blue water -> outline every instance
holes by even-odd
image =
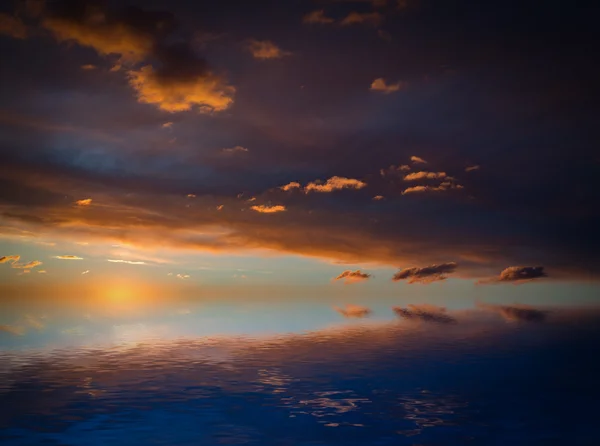
[[[473,314],[455,316],[452,324],[434,320],[363,323],[300,334],[254,338],[248,337],[192,338],[44,351],[4,351],[0,357],[0,440],[3,445],[291,445],[562,445],[600,445],[600,430],[598,426],[600,313],[593,311],[555,311],[545,318],[514,319]]]

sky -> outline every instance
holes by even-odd
[[[597,120],[598,66],[595,49],[596,25],[592,8],[526,1],[487,2],[416,0],[159,1],[25,1],[0,3],[0,51],[5,62],[0,69],[0,288],[6,319],[18,319],[24,299],[47,303],[95,296],[105,303],[116,296],[187,296],[255,300],[310,301],[326,295],[341,301],[446,295],[446,303],[497,296],[499,288],[526,300],[542,298],[589,303],[598,290],[600,203],[600,159]]]

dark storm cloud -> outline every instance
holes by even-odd
[[[456,319],[447,314],[446,308],[428,304],[409,304],[407,308],[397,307],[393,307],[393,311],[401,318],[414,321],[418,321],[448,324],[456,323]]]
[[[403,269],[398,272],[393,276],[392,280],[395,281],[408,280],[408,284],[417,283],[427,283],[444,280],[446,279],[446,274],[454,273],[458,265],[454,262],[448,262],[450,263],[436,264],[424,267],[415,267]]]

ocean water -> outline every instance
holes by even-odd
[[[262,445],[293,446],[358,445],[600,445],[600,381],[600,312],[594,309],[558,309],[546,312],[498,306],[497,311],[478,310],[449,312],[438,318],[433,310],[385,321],[362,319],[308,332],[269,335],[185,336],[169,339],[148,337],[143,340],[55,348],[3,349],[0,355],[0,441],[2,445]]]

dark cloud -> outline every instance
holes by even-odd
[[[446,308],[433,305],[425,304],[418,305],[416,304],[409,304],[407,308],[397,307],[393,307],[394,312],[400,317],[408,320],[430,322],[448,324],[456,323],[456,319],[447,314]]]
[[[446,279],[446,274],[454,273],[458,265],[454,262],[448,262],[450,263],[436,264],[424,267],[415,267],[403,269],[398,272],[393,276],[392,280],[395,281],[408,280],[408,284],[417,283],[427,283],[444,280]]]
[[[135,7],[128,7],[118,10],[110,10],[99,2],[87,1],[64,0],[48,4],[40,23],[60,42],[74,42],[83,47],[93,48],[100,56],[115,57],[113,71],[125,69],[131,86],[136,92],[139,102],[155,105],[161,109],[170,112],[179,112],[195,109],[200,112],[223,111],[232,104],[235,88],[227,84],[211,71],[206,61],[194,51],[192,39],[177,31],[177,21],[169,11],[148,11]]]
[[[542,266],[512,266],[503,270],[498,277],[491,278],[482,280],[477,283],[498,283],[507,282],[520,283],[529,281],[540,278],[547,277],[547,275]]]
[[[365,281],[371,278],[371,274],[366,273],[359,270],[354,271],[346,270],[339,275],[334,279],[335,281],[342,280],[347,284],[349,283],[353,283]]]

